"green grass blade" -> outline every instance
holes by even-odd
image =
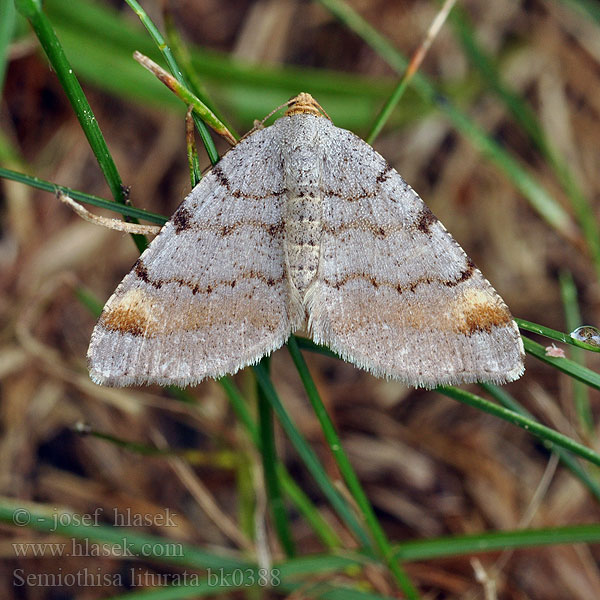
[[[585,485],[598,501],[600,501],[600,483],[588,473],[576,459],[569,453],[561,447],[544,442],[545,446],[558,455],[562,463]],[[496,385],[483,383],[479,385],[505,407],[526,417],[533,420],[537,420],[509,394],[503,389]]]
[[[434,39],[445,22],[454,5],[455,0],[446,0],[436,15],[420,45],[415,51],[398,85],[376,118],[372,128],[366,140],[371,145],[380,132],[392,113],[399,101],[406,91],[411,80],[420,67]]]
[[[520,329],[538,334],[553,340],[558,341],[594,352],[600,352],[600,348],[596,346],[571,338],[569,334],[552,329],[545,326],[530,322],[516,317],[515,320]]]
[[[136,14],[148,31],[165,59],[173,76],[185,87],[187,87],[187,83],[168,46],[162,35],[144,10],[136,0],[125,0]],[[219,161],[219,156],[213,141],[207,128],[198,115],[194,114],[194,121],[205,147],[211,163],[214,165]]]
[[[276,470],[278,459],[276,451],[273,414],[271,406],[261,386],[257,384],[257,397],[258,405],[260,444],[265,485],[268,503],[273,519],[275,530],[286,556],[291,557],[295,555],[295,547],[292,537],[285,504],[282,497]],[[263,369],[268,373],[269,357],[262,359],[261,364]]]
[[[589,448],[556,431],[520,414],[497,405],[474,394],[458,388],[448,386],[435,388],[437,391],[458,401],[493,415],[520,427],[531,433],[545,442],[558,445],[600,467],[600,455]]]
[[[460,42],[464,52],[492,91],[498,95],[514,118],[525,131],[538,148],[545,154],[549,153],[549,145],[543,130],[535,113],[528,103],[515,92],[503,83],[497,65],[480,46],[477,40],[476,34],[466,11],[461,6],[457,6],[449,19]]]
[[[280,401],[269,377],[263,367],[259,364],[253,368],[258,382],[278,417],[279,421],[310,473],[340,517],[348,526],[362,546],[370,547],[372,543],[346,501],[333,485],[313,450],[298,430]]]
[[[205,87],[200,80],[192,64],[191,54],[185,45],[175,25],[171,14],[165,5],[164,13],[165,29],[169,45],[172,50],[175,61],[181,69],[185,80],[193,93],[217,118],[236,139],[240,137],[225,119],[216,106],[211,100]]]
[[[394,600],[394,597],[372,593],[356,588],[351,588],[342,585],[338,586],[321,582],[313,586],[302,583],[283,583],[273,589],[278,592],[295,597],[293,592],[297,592],[304,598],[308,592],[311,598],[318,598],[324,600]],[[181,600],[209,596],[239,589],[255,589],[250,582],[250,577],[247,577],[240,586],[231,586],[219,589],[206,583],[196,585],[174,586],[164,589],[146,592],[136,592],[117,596],[106,600]]]
[[[312,527],[316,534],[325,546],[330,549],[338,549],[342,547],[342,542],[334,529],[322,516],[306,493],[295,482],[283,464],[279,461],[276,465],[277,474],[282,488],[291,501],[294,503],[300,513]]]
[[[327,548],[341,548],[341,541],[331,526],[321,515],[312,502],[292,478],[281,461],[277,460],[275,467],[281,488],[296,506],[298,510],[312,526],[316,534],[322,541]],[[238,420],[242,423],[257,449],[261,452],[261,440],[258,428],[250,414],[245,400],[229,376],[219,380],[227,395]]]
[[[137,591],[108,597],[104,600],[184,600],[190,598],[200,598],[233,591],[235,587],[220,587],[206,581],[197,584],[190,573],[187,581],[194,582],[183,585],[170,585],[149,591]],[[249,585],[245,579],[241,584],[241,589]]]
[[[172,586],[158,590],[128,593],[124,595],[115,596],[106,600],[180,600],[210,596],[236,590],[254,590],[258,587],[262,590],[267,586],[252,586],[253,573],[244,577],[237,574],[230,576],[230,581],[243,579],[239,585],[216,586],[207,582],[182,586]],[[338,586],[323,582],[317,582],[312,585],[305,582],[283,582],[272,588],[276,593],[289,595],[296,598],[295,592],[303,598],[316,598],[324,600],[395,600],[392,596],[382,595],[343,585]]]
[[[142,443],[126,439],[104,432],[92,429],[87,426],[80,427],[76,425],[75,431],[81,435],[90,436],[108,443],[126,451],[144,456],[185,456],[185,450],[180,450],[169,448],[159,448]]]
[[[295,336],[296,342],[300,349],[307,350],[319,354],[340,360],[344,360],[330,349],[325,346],[317,344],[310,339],[299,336]]]
[[[292,335],[287,342],[287,346],[301,379],[310,402],[319,421],[325,437],[339,469],[354,499],[362,513],[364,520],[368,527],[382,558],[387,565],[398,584],[408,598],[413,599],[418,598],[418,593],[405,572],[393,555],[391,546],[360,483],[343,447],[311,376],[294,336]]]
[[[397,557],[407,562],[418,561],[520,548],[534,548],[540,546],[580,543],[600,543],[600,524],[594,523],[532,529],[523,529],[448,536],[427,539],[411,540],[395,545],[394,550]],[[283,580],[293,577],[299,579],[313,575],[345,570],[353,566],[358,566],[372,562],[373,558],[367,555],[347,552],[343,555],[321,555],[315,554],[296,558],[277,565]]]
[[[98,299],[95,294],[85,287],[79,284],[74,291],[76,296],[79,301],[95,318],[99,317],[103,308],[103,304]]]
[[[359,587],[353,588],[344,585],[336,586],[329,583],[320,582],[312,586],[302,583],[293,583],[295,584],[283,583],[279,588],[291,592],[296,592],[305,597],[308,592],[308,597],[326,600],[394,600],[394,597],[361,590]]]
[[[193,109],[192,118],[200,117],[205,124],[209,126],[217,133],[222,136],[232,145],[236,143],[236,140],[226,127],[208,107],[185,85],[181,83],[178,79],[171,75],[159,65],[146,56],[136,50],[133,54],[134,59],[153,74],[185,104]],[[217,163],[219,158],[217,154],[213,165]]]
[[[188,113],[186,115],[186,142],[188,162],[188,167],[190,174],[191,187],[192,189],[199,183],[202,178],[202,174],[194,136],[194,124],[190,109],[188,109]]]
[[[403,78],[385,104],[375,119],[370,131],[364,140],[372,145],[388,120],[404,94],[410,82],[411,79]]]
[[[600,390],[600,374],[589,369],[567,358],[562,358],[547,356],[544,346],[543,346],[524,336],[522,338],[526,352],[534,356],[540,360],[583,382],[589,386]]]
[[[169,219],[167,217],[127,205],[111,201],[63,186],[35,177],[0,167],[0,177],[15,181],[55,194],[58,192],[62,192],[73,199],[84,203],[113,211],[129,217],[133,217],[162,225]]]
[[[406,542],[399,546],[397,553],[398,557],[408,561],[414,561],[484,552],[502,551],[512,549],[563,544],[586,543],[597,544],[600,540],[600,524],[583,524],[552,528],[506,531],[438,538],[430,540],[418,540]]]
[[[15,5],[22,15],[28,20],[36,35],[56,75],[72,106],[83,131],[94,153],[115,200],[120,203],[125,203],[126,199],[123,192],[123,184],[92,110],[51,24],[41,8],[41,4],[35,0],[15,0]],[[132,237],[141,252],[147,245],[146,237],[134,233]]]
[[[244,427],[255,445],[260,450],[261,443],[258,428],[248,409],[246,401],[231,378],[227,376],[218,380],[220,385],[222,386],[237,417]]]
[[[28,529],[65,537],[122,545],[124,537],[132,554],[147,554],[147,548],[157,548],[155,559],[158,563],[178,565],[229,573],[237,569],[253,574],[256,567],[253,563],[224,554],[219,554],[181,543],[181,552],[173,552],[172,541],[157,536],[141,534],[127,527],[115,527],[104,525],[73,525],[72,513],[56,511],[54,507],[45,507],[7,498],[0,498],[0,521],[10,525],[22,522],[23,517],[29,520]],[[562,527],[494,532],[408,541],[394,547],[395,556],[404,561],[417,561],[477,553],[562,544],[587,543],[600,543],[600,524],[583,524]],[[361,566],[374,560],[371,556],[348,552],[343,555],[335,554],[308,555],[275,564],[273,569],[278,569],[282,582],[304,581],[311,576],[320,576],[345,570],[353,566]]]

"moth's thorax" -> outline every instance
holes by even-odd
[[[287,191],[286,196],[284,226],[286,264],[288,280],[303,298],[308,287],[316,276],[319,263],[322,226],[321,174],[323,165],[319,123],[323,119],[306,113],[283,117],[287,122],[287,134],[289,138],[289,145],[283,146],[284,170],[284,186]]]

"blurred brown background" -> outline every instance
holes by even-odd
[[[167,508],[177,514],[177,528],[146,528],[150,532],[203,546],[244,547],[235,533],[239,500],[235,469],[221,466],[224,455],[243,456],[260,467],[217,382],[206,382],[191,391],[197,402],[188,406],[157,387],[115,391],[93,385],[86,376],[85,355],[94,319],[74,293],[82,285],[104,302],[138,256],[131,237],[83,222],[50,194],[2,180],[0,258],[0,494],[89,514],[96,508],[163,515]],[[530,434],[437,394],[375,379],[345,363],[313,355],[305,356],[359,476],[391,540],[399,540],[524,527],[545,527],[598,521],[598,508],[592,496]],[[429,205],[505,299],[514,315],[561,330],[566,329],[557,276],[564,268],[573,273],[585,323],[598,323],[599,292],[594,269],[578,232],[568,240],[545,223],[502,172],[492,165],[435,109],[402,122],[402,101],[395,119],[374,144]],[[595,208],[600,190],[600,48],[597,26],[566,4],[548,0],[483,2],[470,0],[460,3],[472,19],[479,42],[497,60],[504,81],[529,102],[550,141],[565,158]],[[317,4],[292,0],[173,0],[167,3],[186,42],[262,66],[292,65],[367,76],[393,86],[398,77],[372,49]],[[0,128],[14,151],[4,157],[4,166],[109,199],[108,188],[63,92],[32,34],[26,30],[12,46],[0,114]],[[429,598],[586,599],[600,597],[598,550],[583,545],[546,547],[520,551],[412,563],[406,569]],[[169,215],[189,189],[182,111],[160,109],[120,97],[82,77],[82,83],[134,205]],[[568,212],[572,212],[551,168],[508,114],[504,105],[480,83],[448,24],[433,45],[421,69],[438,85],[454,90],[459,104],[482,128],[517,156]],[[6,598],[101,598],[124,590],[98,586],[77,589],[13,588],[15,567],[30,572],[73,572],[85,566],[108,573],[125,572],[134,564],[148,571],[170,572],[156,564],[103,558],[15,558],[11,540],[46,540],[48,536],[2,526],[0,585]],[[582,433],[574,414],[572,380],[528,356],[525,377],[506,388],[546,425],[597,446],[595,435]],[[407,56],[417,48],[440,5],[426,1],[352,0],[348,3]],[[333,476],[336,470],[285,348],[273,356],[274,381],[286,406]],[[132,442],[199,450],[190,462],[143,456],[72,430],[77,422]],[[238,109],[246,97],[225,85],[208,89],[225,116],[242,133],[252,127],[251,117]],[[338,523],[283,435],[279,448],[295,478],[334,524]],[[292,87],[273,92],[280,99],[268,105],[254,87],[247,97],[259,118],[300,90]],[[365,135],[372,120],[357,123],[314,93],[337,124]],[[323,550],[310,530],[297,518],[293,533],[301,553]],[[123,2],[99,2],[122,11],[122,19],[136,27],[136,18]],[[370,583],[377,592],[390,593],[384,577],[375,571]],[[237,384],[252,397],[251,373],[236,375]],[[146,1],[143,6],[160,24],[162,3]],[[496,592],[476,579],[483,571],[496,582]],[[598,357],[587,353],[587,366],[598,369]],[[213,498],[215,510],[207,513],[205,496]],[[280,556],[275,537],[271,537],[273,554]],[[419,98],[406,96],[413,109]],[[597,392],[590,393],[596,414]]]

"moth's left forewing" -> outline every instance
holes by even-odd
[[[197,383],[207,377],[218,377],[233,373],[282,345],[303,314],[290,297],[284,265],[283,206],[285,193],[278,138],[266,129],[254,133],[228,152],[192,191],[160,233],[151,243],[108,301],[94,330],[88,353],[90,375],[96,383],[119,386],[152,383],[184,386]]]
[[[310,323],[314,341],[328,345],[346,359],[378,376],[393,377],[415,386],[433,387],[437,385],[477,381],[503,383],[517,378],[523,373],[523,348],[517,327],[505,303],[460,247],[412,189],[370,146],[349,132],[331,125],[327,129],[322,175],[323,229],[318,276],[308,293]]]

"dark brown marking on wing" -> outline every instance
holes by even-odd
[[[459,284],[471,278],[476,269],[476,267],[472,260],[468,256],[466,259],[466,266],[457,279],[449,281],[445,281],[442,283],[448,287],[454,287]]]
[[[215,176],[220,184],[227,189],[230,190],[230,183],[220,166],[215,166],[212,170],[212,172]]]
[[[194,231],[210,231],[210,230],[221,233],[222,238],[232,234],[239,228],[249,226],[259,229],[263,229],[266,233],[272,237],[275,237],[283,233],[285,229],[285,224],[282,220],[274,223],[265,223],[261,221],[251,220],[241,221],[221,226],[210,224],[196,224]]]
[[[365,191],[354,196],[349,197],[346,192],[339,190],[328,190],[323,192],[323,196],[334,197],[350,202],[354,202],[369,198],[374,198],[379,195],[381,186],[386,180],[388,180],[394,168],[386,162],[384,167],[378,176],[376,177],[375,182],[379,189],[372,191]],[[397,200],[393,198],[389,198],[392,202],[396,202]]]
[[[373,198],[378,194],[375,192],[365,192],[361,194],[354,196],[348,196],[346,192],[335,190],[327,190],[322,193],[326,197],[333,197],[344,200],[350,202],[355,202],[367,198]]]
[[[285,229],[285,223],[282,221],[276,223],[270,224],[260,224],[261,228],[263,225],[265,230],[270,236],[275,237],[283,233]]]
[[[425,206],[422,211],[414,222],[410,223],[400,223],[392,225],[379,225],[365,218],[361,218],[335,226],[327,224],[323,224],[323,232],[336,236],[350,230],[355,230],[367,232],[371,232],[375,237],[384,238],[390,234],[402,231],[417,231],[424,234],[429,234],[431,230],[431,225],[438,221],[431,211]]]
[[[382,280],[375,278],[373,275],[360,272],[361,271],[349,273],[334,281],[326,279],[322,280],[325,284],[338,290],[351,280],[362,279],[369,282],[375,288],[382,286],[394,288],[400,294],[409,291],[414,293],[417,287],[424,284],[438,283],[448,287],[454,287],[471,278],[476,269],[471,260],[467,256],[467,267],[460,273],[456,279],[451,280],[447,280],[439,278],[423,277],[419,278],[405,286],[399,284],[388,280]]]
[[[417,219],[415,225],[417,230],[425,234],[430,233],[432,223],[438,222],[436,218],[428,207],[424,205],[422,210]]]
[[[156,289],[160,289],[163,285],[172,284],[176,284],[182,287],[186,287],[190,289],[193,295],[200,293],[210,295],[216,287],[225,286],[235,287],[237,281],[247,279],[255,279],[261,281],[270,287],[283,282],[285,278],[285,274],[275,278],[266,276],[258,271],[251,270],[236,275],[235,279],[223,279],[203,287],[191,281],[181,278],[173,277],[165,279],[152,278],[149,274],[141,259],[138,259],[134,267],[135,274],[143,281]]]
[[[241,198],[257,200],[261,200],[284,195],[287,191],[286,189],[278,190],[274,190],[261,195],[259,194],[252,194],[243,192],[237,189],[233,189],[229,180],[219,165],[213,167],[212,172],[215,176],[218,183],[228,191],[229,195],[235,198]]]
[[[232,234],[240,228],[245,227],[251,227],[264,230],[270,237],[276,237],[282,234],[285,229],[285,224],[282,220],[271,223],[251,219],[243,221],[238,221],[221,225],[213,223],[201,222],[191,220],[193,214],[187,210],[187,220],[185,226],[177,230],[177,224],[175,220],[180,208],[175,214],[172,221],[176,229],[176,233],[180,233],[184,231],[196,233],[200,232],[211,231],[219,234],[224,237]],[[200,237],[198,241],[204,241]]]
[[[134,265],[134,271],[138,278],[148,284],[152,285],[159,290],[162,284],[160,281],[152,282],[150,278],[146,267],[141,258],[139,258]]]
[[[392,225],[379,225],[365,218],[361,218],[335,226],[327,224],[323,224],[323,231],[332,235],[337,236],[342,233],[351,230],[355,230],[367,232],[370,231],[375,237],[384,238],[390,234],[402,231],[416,231],[426,234],[430,233],[432,224],[438,221],[431,211],[425,206],[422,211],[414,222],[404,223],[400,223]]]
[[[178,234],[193,227],[193,216],[191,212],[184,206],[180,206],[174,214],[171,220],[175,230],[175,233]]]
[[[377,177],[376,180],[377,183],[380,184],[387,180],[389,177],[389,173],[394,169],[386,162],[384,169],[381,172]]]

